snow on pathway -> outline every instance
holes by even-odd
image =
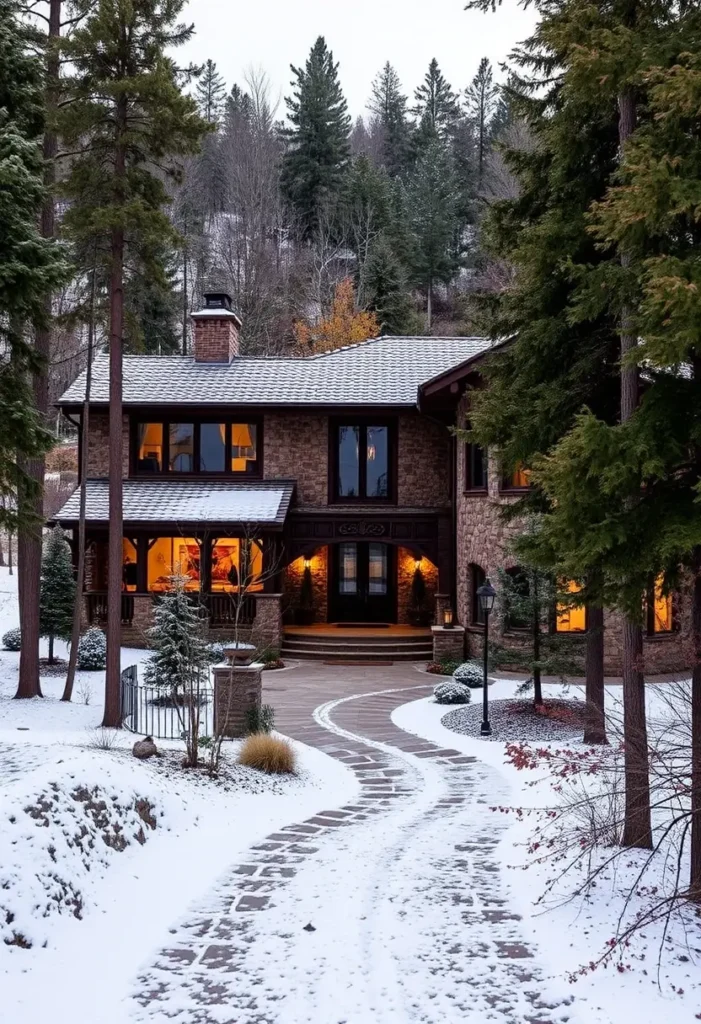
[[[354,770],[362,791],[356,802],[327,810],[269,835],[222,878],[196,912],[177,927],[153,964],[140,975],[132,1018],[144,1024],[398,1024],[435,1024],[456,1021],[507,1024],[550,1024],[588,1019],[575,1015],[571,994],[562,981],[547,978],[502,885],[496,849],[505,825],[486,808],[506,795],[505,783],[494,769],[460,753],[407,735],[390,723],[392,709],[426,692],[425,685],[337,699],[316,709],[316,728],[305,730],[304,739]]]

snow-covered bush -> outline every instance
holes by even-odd
[[[21,631],[19,627],[9,630],[2,638],[3,649],[10,651],[17,651],[21,650]]]
[[[212,664],[222,664],[225,660],[224,651],[225,645],[218,641],[208,643],[207,648],[209,658]]]
[[[107,644],[104,632],[96,627],[91,627],[79,640],[77,659],[77,666],[79,670],[88,670],[95,671],[105,669],[106,665]]]
[[[471,698],[471,693],[469,688],[464,684],[451,680],[451,681],[440,683],[434,688],[434,698],[436,703],[441,704],[466,704],[470,702]]]
[[[453,671],[453,678],[458,682],[471,688],[479,688],[483,686],[483,667],[478,662],[472,661],[462,663]]]

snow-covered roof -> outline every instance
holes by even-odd
[[[132,479],[123,481],[123,516],[125,525],[166,521],[177,524],[242,523],[282,526],[288,511],[295,483],[288,481],[232,482],[225,481],[185,480],[172,481]],[[107,480],[90,480],[86,483],[86,520],[92,523],[101,522],[107,523],[109,519],[109,492]],[[54,518],[58,522],[68,524],[78,522],[80,493],[78,488]]]
[[[278,406],[341,405],[416,406],[419,385],[488,349],[491,343],[485,338],[382,337],[308,358],[259,358],[237,357],[227,364],[197,363],[193,357],[124,356],[124,405],[193,405]],[[91,400],[95,404],[107,404],[109,399],[109,369],[107,356],[100,356],[94,361]],[[63,395],[59,405],[76,406],[84,402],[85,378],[84,372]]]

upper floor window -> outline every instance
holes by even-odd
[[[649,636],[669,633],[673,632],[675,627],[674,619],[673,594],[664,592],[664,576],[659,576],[650,588],[646,601],[647,621],[647,631]]]
[[[586,605],[571,605],[563,601],[556,606],[555,628],[557,633],[586,632]],[[574,581],[569,581],[564,588],[568,594],[577,594],[582,588]]]
[[[334,497],[338,500],[389,500],[391,493],[391,429],[389,424],[342,423],[337,425],[334,434],[335,464],[334,481]]]
[[[486,449],[472,442],[466,444],[465,481],[465,490],[486,491],[488,487],[488,458]]]
[[[524,468],[521,464],[517,464],[513,471],[502,476],[501,486],[502,490],[518,490],[527,489],[530,485],[530,471]]]
[[[257,475],[259,471],[258,424],[228,421],[212,422],[150,421],[137,423],[135,431],[135,469],[138,474],[151,474],[170,473],[175,475],[196,473]]]

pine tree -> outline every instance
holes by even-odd
[[[47,537],[44,548],[41,571],[40,606],[40,636],[47,637],[49,642],[48,659],[50,665],[54,663],[54,639],[58,638],[67,641],[71,638],[73,611],[76,595],[76,583],[74,574],[71,550],[60,527],[56,526]]]
[[[313,237],[322,218],[335,210],[340,196],[350,156],[349,136],[351,121],[338,77],[338,66],[323,37],[318,37],[304,68],[293,67],[293,95],[286,100],[291,128],[286,133],[288,148],[283,161],[282,176],[283,193],[297,218],[301,237],[306,240]]]
[[[224,116],[226,101],[226,89],[224,80],[217,70],[216,63],[209,58],[205,64],[204,69],[196,85],[195,95],[201,115],[208,124],[219,124]]]
[[[415,325],[415,318],[405,275],[386,234],[380,233],[371,244],[367,261],[363,273],[363,292],[369,309],[376,314],[382,334],[393,335],[409,334]]]
[[[415,105],[412,112],[421,130],[429,142],[432,136],[436,136],[444,141],[448,139],[460,113],[458,97],[441,72],[437,61],[434,57],[431,61],[423,82],[415,91]]]
[[[409,219],[413,242],[412,269],[415,282],[426,291],[427,299],[427,327],[430,334],[432,322],[433,289],[437,282],[450,282],[460,262],[455,250],[455,240],[458,222],[457,209],[459,192],[449,151],[439,138],[435,138],[425,149],[417,161],[415,169],[410,179],[407,192]]]
[[[138,255],[140,268],[165,284],[163,266],[159,256],[165,241],[178,241],[165,210],[170,199],[165,182],[178,180],[181,169],[173,157],[195,152],[208,126],[198,115],[194,100],[181,91],[183,76],[165,52],[188,41],[193,29],[175,23],[185,0],[131,0],[130,4],[109,0],[76,0],[77,25],[65,47],[73,72],[68,85],[70,100],[62,109],[60,131],[68,146],[77,151],[63,189],[71,201],[64,222],[71,237],[107,257],[106,268],[109,274],[110,395],[108,609],[107,637],[108,641],[104,726],[119,726],[122,534],[122,354],[124,334],[125,259],[132,251]]]
[[[162,595],[154,610],[154,625],[147,631],[154,653],[146,663],[144,678],[147,685],[159,687],[181,696],[190,688],[193,678],[205,673],[212,659],[204,633],[204,621],[197,606],[186,590],[187,577],[174,575],[169,578],[169,590]]]
[[[376,119],[381,135],[383,165],[390,177],[397,177],[405,174],[408,168],[410,156],[410,127],[407,111],[407,98],[402,92],[399,76],[388,61],[373,82],[369,108]]]
[[[391,182],[385,172],[374,167],[367,156],[360,156],[353,163],[349,171],[343,192],[340,218],[345,229],[344,234],[357,259],[358,276],[361,283],[361,302],[363,298],[362,291],[363,272],[372,241],[381,231],[388,229],[392,218],[391,199]]]
[[[493,136],[495,116],[497,112],[498,88],[494,85],[492,68],[489,60],[485,57],[481,61],[476,75],[466,91],[467,109],[467,117],[473,128],[476,146],[477,188],[481,193],[484,177],[486,160]]]

